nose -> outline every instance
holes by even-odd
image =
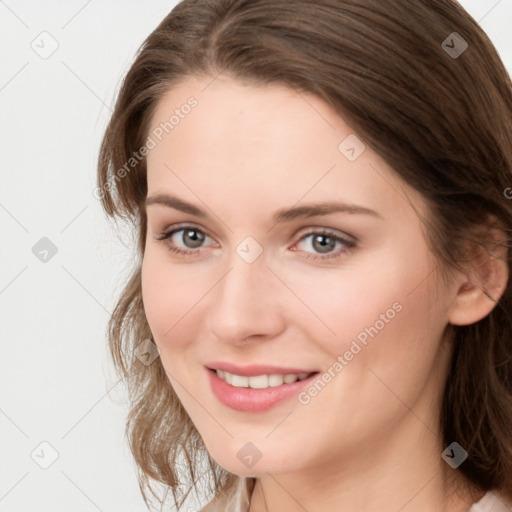
[[[284,330],[285,324],[283,306],[286,302],[284,295],[285,287],[267,267],[267,262],[263,254],[250,264],[233,251],[233,255],[229,260],[228,269],[210,295],[209,324],[212,334],[220,341],[235,343],[246,341],[250,338],[271,339]]]

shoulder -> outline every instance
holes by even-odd
[[[469,508],[467,512],[510,512],[512,509],[512,500],[506,497],[498,491],[494,490],[488,492],[477,502],[476,502]]]

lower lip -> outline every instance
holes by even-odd
[[[229,384],[218,376],[216,372],[207,368],[208,373],[212,390],[221,403],[235,410],[243,412],[265,412],[284,400],[298,394],[303,388],[309,386],[314,379],[318,376],[318,372],[301,381],[297,381],[293,383],[262,389],[239,387],[235,387]]]

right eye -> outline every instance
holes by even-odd
[[[185,225],[174,229],[168,230],[162,234],[157,239],[165,242],[169,250],[174,253],[185,257],[189,257],[197,255],[201,252],[202,247],[200,247],[205,240],[210,237],[197,227],[190,225]],[[183,246],[182,247],[178,246],[180,242]]]

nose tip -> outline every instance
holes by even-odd
[[[220,340],[235,342],[255,338],[259,339],[274,336],[281,330],[283,326],[275,283],[276,279],[266,266],[264,259],[259,257],[253,258],[257,248],[250,239],[238,245],[242,250],[242,257],[237,252],[230,268],[221,279],[212,294],[209,312],[210,331]],[[252,262],[248,263],[246,258],[249,254]],[[243,251],[248,248],[247,252]]]

